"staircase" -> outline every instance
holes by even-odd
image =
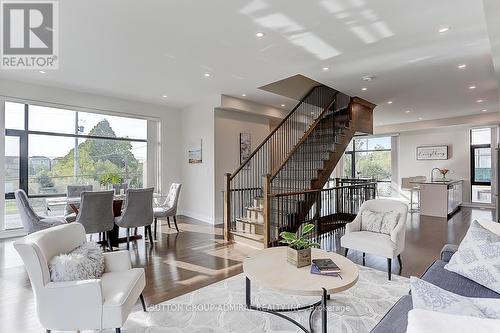
[[[313,208],[317,210],[321,205],[316,191],[323,189],[350,141],[356,133],[372,133],[372,114],[374,105],[358,98],[353,98],[327,86],[319,85],[310,90],[298,104],[254,151],[246,161],[232,174],[226,174],[224,206],[225,238],[259,248],[263,248],[275,244],[277,235],[282,231],[297,231],[310,215]]]

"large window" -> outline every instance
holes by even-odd
[[[7,102],[5,108],[6,137],[5,144],[5,196],[6,228],[20,227],[12,192],[19,188],[26,191],[36,209],[45,210],[44,197],[65,196],[67,186],[71,184],[92,184],[95,189],[109,188],[113,182],[128,183],[130,187],[142,187],[145,183],[147,144],[147,120],[98,114],[33,105]]]
[[[346,150],[344,157],[344,176],[351,178],[375,178],[379,183],[379,194],[390,195],[390,191],[391,173],[391,137],[372,137],[370,138],[356,138],[351,141]]]
[[[492,164],[491,157],[491,128],[480,128],[471,130],[471,195],[472,202],[485,203],[491,203],[492,200],[491,195],[491,168]]]

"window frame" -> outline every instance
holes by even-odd
[[[80,139],[90,139],[107,140],[133,142],[140,142],[148,144],[148,139],[142,139],[119,137],[111,137],[80,134],[75,134],[63,133],[29,130],[29,106],[33,105],[56,108],[62,110],[67,110],[84,113],[93,113],[100,114],[100,113],[87,110],[78,110],[70,108],[64,108],[61,106],[47,106],[42,103],[29,103],[22,101],[11,101],[14,103],[24,104],[24,130],[14,129],[5,129],[4,136],[16,136],[20,138],[20,143],[19,188],[25,191],[29,198],[46,198],[63,197],[67,195],[66,193],[36,194],[30,194],[28,189],[29,171],[29,135],[42,135],[56,137],[66,137]],[[4,195],[5,200],[14,199],[14,192],[9,192]],[[147,120],[139,117],[136,118],[117,115],[112,115],[116,117],[120,117]],[[11,102],[7,100],[3,102]]]
[[[391,144],[391,148],[377,149],[356,150],[356,145],[355,143],[356,137],[353,137],[352,141],[351,139],[352,145],[352,150],[346,150],[343,155],[347,155],[347,154],[351,156],[351,175],[347,175],[354,179],[359,177],[356,177],[356,153],[360,153],[383,152],[389,152],[389,154],[392,150],[392,141]],[[391,180],[381,180],[377,179],[376,181],[382,183],[391,183]],[[372,137],[360,137],[357,139],[369,139]],[[381,137],[386,137],[391,138],[391,136],[383,136]],[[391,176],[392,174],[392,167],[391,169]]]

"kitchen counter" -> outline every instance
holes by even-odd
[[[454,213],[459,209],[462,202],[462,188],[463,180],[437,180],[433,181],[411,182],[414,184],[419,186],[420,192],[420,215],[439,217],[448,217]]]
[[[418,184],[426,184],[443,185],[448,185],[462,182],[464,180],[444,180],[446,181],[440,180],[436,180],[432,181],[413,181],[409,183]]]

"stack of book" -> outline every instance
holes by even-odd
[[[312,260],[311,269],[311,274],[315,274],[329,276],[339,277],[341,278],[340,272],[340,268],[330,259],[314,259]]]

